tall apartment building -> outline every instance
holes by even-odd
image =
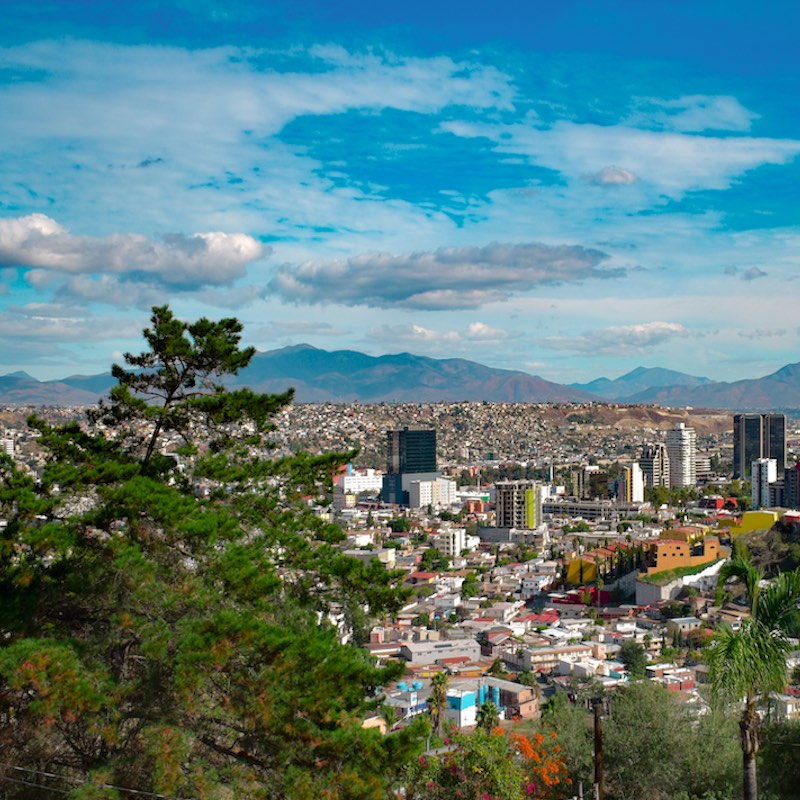
[[[529,480],[520,480],[516,481],[500,481],[495,484],[496,497],[495,502],[496,527],[501,528],[511,528],[534,529],[540,524],[542,517],[542,486],[535,481]]]
[[[666,447],[669,458],[670,472],[670,487],[675,488],[696,486],[696,445],[697,439],[695,430],[682,423],[678,423],[675,427],[667,431],[666,442]]]
[[[757,509],[771,506],[770,495],[770,486],[777,481],[778,472],[776,459],[770,458],[761,458],[752,462],[750,472],[752,485],[751,492],[753,509]]]
[[[439,475],[436,469],[436,431],[431,429],[413,430],[407,428],[387,431],[387,468],[383,479],[382,498],[384,502],[392,504],[408,505],[410,484],[414,481],[428,481],[437,479]]]
[[[639,462],[643,475],[645,486],[650,487],[670,487],[670,461],[666,446],[661,443],[643,445]]]
[[[608,474],[597,465],[585,465],[571,470],[571,495],[576,498],[589,500],[596,499],[609,499],[609,489]]]
[[[750,477],[752,463],[763,458],[776,459],[778,474],[782,473],[786,465],[786,416],[782,414],[742,413],[733,416],[734,437],[733,478],[746,479]]]
[[[623,467],[620,475],[616,483],[616,495],[618,500],[628,503],[635,502],[643,502],[644,498],[644,478],[642,470],[639,463],[635,462],[630,465]]]

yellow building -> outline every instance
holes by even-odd
[[[569,584],[576,586],[595,582],[597,578],[597,565],[594,557],[590,554],[584,554],[573,559],[568,563],[566,577]]]
[[[777,512],[764,510],[756,510],[744,512],[738,525],[732,526],[730,530],[733,536],[749,533],[758,530],[767,530],[773,527],[779,519],[779,515]]]

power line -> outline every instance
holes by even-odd
[[[63,795],[70,794],[68,790],[58,788],[35,783],[21,779],[14,778],[6,776],[0,774],[0,781],[4,781],[17,784],[25,785],[30,787],[58,793]]]
[[[28,774],[59,780],[79,786],[84,785],[90,785],[92,782],[42,770],[38,770],[17,765],[0,762],[0,767]],[[106,783],[96,784],[97,788],[110,789],[141,797],[154,798],[154,800],[192,800],[188,798],[177,798],[158,793],[124,787]],[[20,783],[61,793],[68,794],[68,790],[36,784],[20,779],[11,778],[0,773],[0,779],[16,783]]]

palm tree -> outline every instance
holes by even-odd
[[[480,707],[477,713],[476,721],[478,728],[488,733],[498,726],[500,719],[500,713],[498,708],[493,701],[486,701]]]
[[[785,687],[787,676],[787,656],[791,648],[787,635],[787,629],[800,603],[800,569],[779,575],[769,586],[762,588],[763,572],[751,563],[746,553],[739,553],[720,570],[719,593],[728,577],[738,577],[745,585],[750,607],[750,618],[736,631],[726,627],[719,630],[711,645],[708,658],[713,689],[717,696],[726,695],[744,703],[739,724],[743,763],[744,800],[757,800],[756,756],[759,748],[759,719],[757,711],[758,701]]]
[[[441,737],[447,704],[447,688],[449,680],[449,675],[445,672],[439,672],[434,675],[432,679],[432,692],[428,702],[430,710],[433,726],[437,736]]]

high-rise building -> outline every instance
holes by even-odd
[[[746,479],[750,477],[752,463],[763,458],[771,458],[776,460],[778,473],[782,473],[786,464],[786,416],[782,414],[742,413],[733,416],[734,437],[733,478]]]
[[[800,461],[793,466],[785,468],[784,473],[783,504],[788,508],[800,510]]]
[[[495,485],[495,505],[496,527],[501,528],[511,528],[534,529],[541,523],[542,501],[542,486],[535,481],[529,480],[519,480],[517,481],[498,481]]]
[[[585,465],[571,469],[571,495],[579,499],[609,499],[609,489],[608,474],[597,465]]]
[[[436,431],[431,429],[412,430],[407,427],[403,429],[387,431],[387,473],[427,473],[436,471]]]
[[[770,485],[776,482],[778,473],[776,459],[770,458],[761,458],[752,462],[750,472],[752,485],[751,489],[753,509],[757,509],[770,506]]]
[[[671,488],[690,487],[696,486],[696,431],[682,423],[677,423],[675,427],[667,431],[666,449],[669,457],[670,479]]]
[[[622,468],[620,475],[616,482],[616,495],[618,500],[628,503],[635,502],[643,503],[644,497],[644,479],[642,470],[639,463],[635,462],[630,465]]]
[[[440,475],[436,470],[436,431],[431,429],[413,430],[407,428],[387,431],[387,467],[383,482],[382,498],[385,503],[409,505],[409,487],[412,481],[428,481],[437,479]]]
[[[646,487],[670,487],[670,465],[669,456],[665,445],[661,443],[643,445],[643,447],[639,462]]]

